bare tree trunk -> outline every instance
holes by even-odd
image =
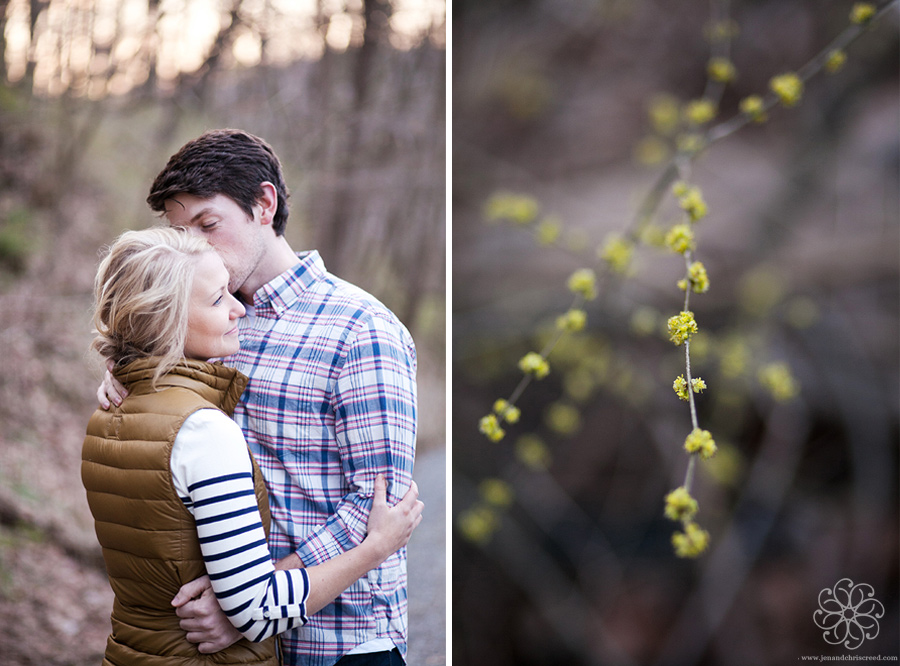
[[[347,149],[343,155],[337,175],[339,181],[336,191],[336,198],[333,216],[324,229],[324,246],[335,258],[335,270],[341,271],[356,262],[358,253],[350,232],[355,227],[350,215],[360,206],[352,197],[353,188],[351,184],[354,173],[367,162],[367,157],[364,153],[365,142],[362,133],[362,121],[368,101],[378,52],[387,32],[390,6],[386,0],[365,0],[363,6],[365,25],[363,42],[356,55],[352,77],[354,96],[350,111],[351,119]]]
[[[29,90],[33,90],[34,76],[34,72],[36,65],[36,61],[34,51],[36,39],[36,26],[40,15],[46,8],[49,4],[49,0],[30,0],[29,9],[29,50],[26,66],[25,75],[23,79],[23,83]]]
[[[145,86],[145,90],[149,96],[154,97],[156,93],[158,82],[157,66],[158,62],[158,53],[156,49],[146,48],[147,54],[148,77]],[[159,18],[159,10],[160,0],[148,0],[147,4],[148,20],[148,25],[145,32],[145,43],[151,43],[150,36],[156,31]]]
[[[0,0],[0,80],[4,85],[9,83],[7,65],[5,57],[6,47],[5,30],[7,22],[7,15],[9,0]]]

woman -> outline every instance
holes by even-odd
[[[82,476],[115,597],[104,665],[277,664],[273,636],[299,624],[406,543],[422,515],[415,484],[396,507],[387,508],[385,479],[377,477],[367,537],[359,546],[313,568],[275,571],[266,542],[269,519],[267,497],[261,474],[237,425],[229,418],[247,382],[243,374],[208,359],[230,355],[238,350],[237,322],[245,308],[228,292],[228,272],[208,242],[178,229],[158,228],[122,234],[100,265],[95,284],[95,350],[116,364],[114,374],[129,390],[128,397],[114,410],[97,409],[89,423],[83,449]],[[244,639],[213,655],[201,655],[180,628],[172,601],[181,586],[207,572],[219,603]]]

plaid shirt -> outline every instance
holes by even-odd
[[[316,565],[358,544],[364,539],[376,474],[384,473],[388,481],[388,502],[399,501],[412,480],[416,425],[416,358],[414,344],[407,330],[386,307],[366,292],[328,273],[317,251],[298,255],[300,263],[260,288],[240,325],[241,350],[224,361],[249,377],[249,383],[234,414],[267,481],[272,521],[269,547],[277,560],[295,551],[307,566]],[[390,638],[405,657],[407,637],[406,549],[400,551],[355,583],[334,602],[309,618],[308,624],[282,635],[285,665],[329,666],[357,645],[376,638]]]

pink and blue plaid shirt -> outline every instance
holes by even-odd
[[[416,435],[416,352],[408,331],[385,306],[366,292],[328,273],[317,251],[298,255],[300,263],[259,289],[240,326],[241,350],[224,361],[249,377],[249,383],[234,414],[267,481],[272,520],[270,546],[276,560],[296,551],[307,567],[318,564],[362,542],[377,473],[387,475],[389,504],[398,501],[411,485]],[[388,638],[406,655],[407,631],[406,549],[402,550],[345,591],[335,602],[310,617],[307,625],[282,635],[285,665],[330,666],[356,646],[376,638]]]

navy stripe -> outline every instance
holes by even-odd
[[[258,507],[254,506],[231,512],[220,514],[203,519],[195,520],[197,526],[210,524],[239,517],[245,515],[256,512],[258,512]],[[257,520],[256,524],[262,526]]]
[[[252,604],[254,600],[251,598],[244,603],[227,610],[223,609],[226,616],[231,617],[240,613],[244,611],[249,608]],[[253,620],[247,623],[252,625]]]
[[[208,577],[212,580],[220,580],[225,579],[240,573],[254,568],[261,564],[269,562],[270,558],[266,555],[253,561],[242,563],[239,566],[220,572],[214,574],[210,573]]]
[[[218,495],[202,500],[196,501],[193,506],[196,507],[207,506],[213,504],[243,497],[251,496],[255,497],[255,493],[253,489],[249,489],[247,490]]]
[[[202,544],[214,543],[213,542],[230,538],[235,536],[239,536],[248,532],[261,528],[261,524],[258,522],[247,526],[226,532],[219,533],[214,535],[204,536],[199,538],[199,542]]]
[[[246,582],[244,584],[216,595],[219,598],[226,598],[252,587],[266,581],[270,577],[269,573]]]
[[[242,472],[240,473],[230,474],[203,480],[196,482],[188,487],[188,491],[192,492],[196,489],[219,483],[241,479],[252,479],[252,474],[249,472]]]

